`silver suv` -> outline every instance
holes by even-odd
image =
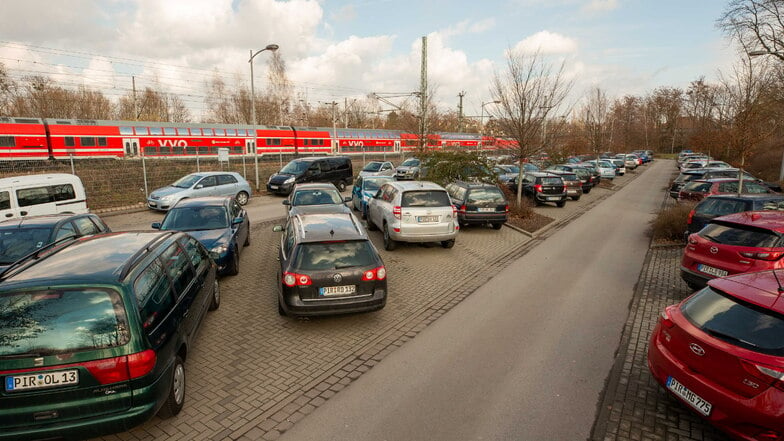
[[[394,250],[398,241],[413,242],[440,242],[444,248],[452,248],[459,228],[457,222],[457,213],[446,190],[435,183],[419,181],[409,182],[392,181],[383,185],[368,203],[368,230],[380,229],[383,233],[385,250]]]

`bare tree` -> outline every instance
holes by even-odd
[[[732,0],[723,14],[718,21],[718,26],[732,39],[738,42],[744,51],[760,50],[768,53],[784,61],[784,0]]]
[[[549,113],[560,106],[572,87],[572,83],[564,78],[564,62],[557,67],[545,60],[538,51],[532,54],[516,52],[511,49],[507,51],[507,66],[503,73],[496,72],[491,83],[491,94],[494,100],[500,103],[491,113],[496,119],[496,124],[503,133],[517,141],[519,161],[542,150],[542,146],[540,142],[542,126]],[[517,202],[521,203],[522,193],[522,179],[518,179]]]
[[[592,89],[588,95],[585,103],[579,111],[579,118],[582,124],[583,134],[588,144],[590,150],[597,158],[600,152],[607,151],[610,141],[611,121],[610,102],[605,93],[602,89],[597,87]]]
[[[13,95],[16,90],[16,84],[10,76],[9,76],[4,64],[0,63],[0,116],[11,116],[11,103],[13,99]]]

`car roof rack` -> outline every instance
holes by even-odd
[[[158,247],[164,240],[173,235],[178,233],[179,231],[172,230],[170,231],[162,231],[160,236],[149,243],[143,248],[134,253],[123,266],[120,272],[119,280],[123,280],[145,255]]]
[[[6,268],[0,273],[0,281],[4,280],[20,271],[33,265],[41,260],[41,253],[68,242],[63,248],[69,246],[75,242],[78,237],[74,234],[70,234],[54,241],[22,257]]]

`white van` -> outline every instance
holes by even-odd
[[[79,177],[71,174],[41,174],[4,178],[0,179],[0,220],[36,215],[43,215],[59,213],[88,213],[85,190]]]

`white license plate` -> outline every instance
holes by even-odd
[[[350,295],[356,293],[356,285],[346,285],[344,286],[335,286],[325,287],[319,288],[320,296],[329,296]]]
[[[719,277],[724,277],[728,275],[728,271],[723,270],[719,269],[703,264],[698,264],[697,269],[701,272]]]
[[[79,371],[75,369],[71,370],[50,372],[41,372],[22,375],[6,376],[5,381],[5,390],[9,392],[25,390],[30,390],[74,385],[79,383]]]
[[[481,207],[477,209],[479,210],[477,211],[482,212],[493,212],[497,210],[494,208],[487,208]]]
[[[667,382],[667,388],[685,401],[704,416],[709,416],[712,409],[712,404],[708,402],[681,384],[672,377],[668,377]]]
[[[271,189],[275,190],[279,188],[278,186],[274,185],[270,185],[270,189]]]
[[[432,222],[438,222],[439,220],[439,216],[418,216],[417,218],[417,222],[421,223]]]
[[[547,197],[547,200],[552,201],[560,200],[560,197]]]

